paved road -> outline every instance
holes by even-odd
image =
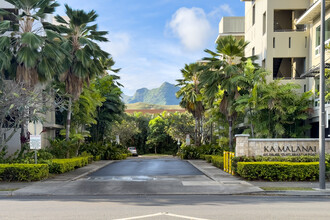
[[[90,175],[90,177],[128,176],[169,176],[192,175],[204,175],[204,174],[187,162],[181,160],[168,158],[162,159],[140,159],[132,159],[115,162],[109,165]]]
[[[323,197],[278,197],[274,196],[268,197],[242,196],[179,195],[163,196],[99,196],[95,197],[77,196],[32,197],[16,198],[0,198],[0,219],[31,219],[35,220],[42,219],[77,219],[81,220],[88,219],[133,219],[133,217],[141,217],[135,219],[150,220],[169,220],[192,219],[200,220],[205,219],[213,220],[224,219],[306,219],[330,219],[330,199]]]

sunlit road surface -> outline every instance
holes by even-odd
[[[323,197],[319,198],[297,197],[230,196],[198,195],[174,195],[170,196],[109,196],[99,197],[73,196],[35,197],[13,198],[0,198],[0,219],[59,219],[63,220],[70,219],[142,219],[148,220],[155,219],[165,220],[190,219],[259,219],[330,219],[330,199]]]

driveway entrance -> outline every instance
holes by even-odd
[[[113,161],[108,165],[88,175],[80,175],[69,179],[63,177],[68,177],[70,173],[66,174],[61,178],[61,176],[43,182],[39,182],[14,192],[13,195],[83,195],[87,196],[92,195],[98,195],[102,196],[111,195],[198,195],[206,194],[208,195],[217,194],[234,194],[260,191],[260,189],[236,177],[230,175],[202,160],[186,161],[170,157],[172,158],[134,158],[122,161]]]
[[[148,177],[164,177],[193,176],[200,176],[205,175],[189,163],[181,160],[170,158],[147,159],[143,158],[137,158],[135,159],[131,159],[115,162],[103,168],[96,172],[89,175],[90,179],[97,178],[118,178],[131,177],[137,180],[143,180]]]

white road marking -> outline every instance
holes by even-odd
[[[179,218],[193,220],[209,220],[207,219],[198,218],[186,216],[173,214],[169,213],[155,213],[157,214],[143,215],[145,216],[131,217],[127,218],[115,219],[116,220],[129,220],[142,219],[151,217],[162,216],[169,216]]]

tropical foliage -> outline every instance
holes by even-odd
[[[53,13],[58,5],[54,0],[5,0],[10,4],[14,5],[16,10],[11,11],[0,9],[0,16],[9,18],[0,20],[0,74],[2,79],[16,79],[17,82],[23,84],[25,88],[33,90],[37,83],[51,79],[55,75],[63,71],[62,65],[54,65],[54,63],[60,63],[65,56],[62,48],[58,46],[61,38],[59,34],[50,29],[42,22],[45,18],[47,14]],[[28,138],[28,122],[27,118],[21,125],[21,148]],[[23,115],[29,115],[29,109],[25,108]]]
[[[90,80],[96,76],[103,75],[105,70],[109,68],[107,60],[109,58],[109,54],[101,49],[99,45],[94,42],[104,42],[109,40],[104,36],[108,33],[104,31],[98,31],[95,22],[98,16],[94,10],[87,12],[80,10],[74,10],[67,5],[65,5],[68,20],[58,15],[54,17],[60,25],[55,28],[60,32],[64,39],[61,45],[69,55],[65,57],[62,64],[64,68],[63,74],[60,77],[65,83],[66,92],[70,95],[68,97],[69,101],[68,104],[66,128],[66,139],[68,140],[70,136],[70,132],[72,108],[72,101],[78,100],[83,90],[84,83],[89,84]]]
[[[182,105],[194,116],[194,110],[197,103],[204,107],[200,117],[205,119],[202,134],[202,142],[206,141],[203,133],[206,133],[205,128],[210,127],[211,137],[209,141],[212,143],[213,129],[216,128],[214,133],[219,135],[218,143],[225,147],[229,146],[230,150],[233,150],[233,136],[234,132],[242,132],[247,133],[254,137],[280,138],[281,137],[305,137],[305,132],[309,127],[304,124],[311,110],[311,92],[306,92],[299,95],[297,91],[300,87],[295,84],[282,83],[281,79],[267,84],[266,78],[268,73],[253,62],[257,57],[246,57],[244,51],[248,44],[243,40],[239,40],[231,36],[219,38],[215,52],[208,49],[204,51],[210,56],[195,64],[186,65],[183,71],[183,79],[178,80],[181,89],[177,94],[182,97]],[[196,146],[201,143],[195,141]]]

